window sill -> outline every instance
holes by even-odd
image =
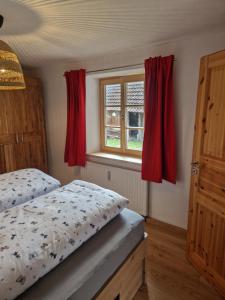
[[[98,153],[93,153],[87,154],[87,159],[88,161],[110,166],[117,167],[124,169],[126,169],[140,172],[141,170],[142,159],[133,157],[125,156],[117,154],[113,154],[104,152],[96,152]]]

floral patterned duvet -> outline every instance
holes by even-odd
[[[27,202],[18,206],[11,208],[0,213],[0,300],[13,299],[24,291],[58,264],[117,215],[121,212],[124,207],[128,204],[128,200],[113,191],[107,190],[93,184],[82,181],[73,181],[73,182],[48,194]]]
[[[60,186],[60,182],[54,178],[37,169],[33,169],[24,169],[8,173],[2,174],[0,176],[0,212],[11,207],[15,206],[42,195],[47,193],[59,187]]]

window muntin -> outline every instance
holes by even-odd
[[[117,77],[100,80],[100,87],[101,97],[100,101],[101,113],[101,150],[104,151],[139,156],[141,155],[144,131],[144,75],[130,75],[132,76]]]

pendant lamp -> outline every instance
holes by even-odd
[[[14,52],[4,41],[0,40],[0,90],[11,90],[24,89],[25,87],[25,83],[22,69],[19,61],[16,54]],[[4,18],[0,14],[0,27],[2,27],[3,22]]]

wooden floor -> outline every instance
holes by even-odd
[[[195,270],[187,261],[185,255],[186,238],[185,231],[153,220],[146,224],[146,231],[148,232],[147,249],[147,283],[148,289],[145,285],[141,288],[133,300],[196,300],[194,299],[203,300],[221,300],[222,298],[218,296],[215,292],[199,275]]]

